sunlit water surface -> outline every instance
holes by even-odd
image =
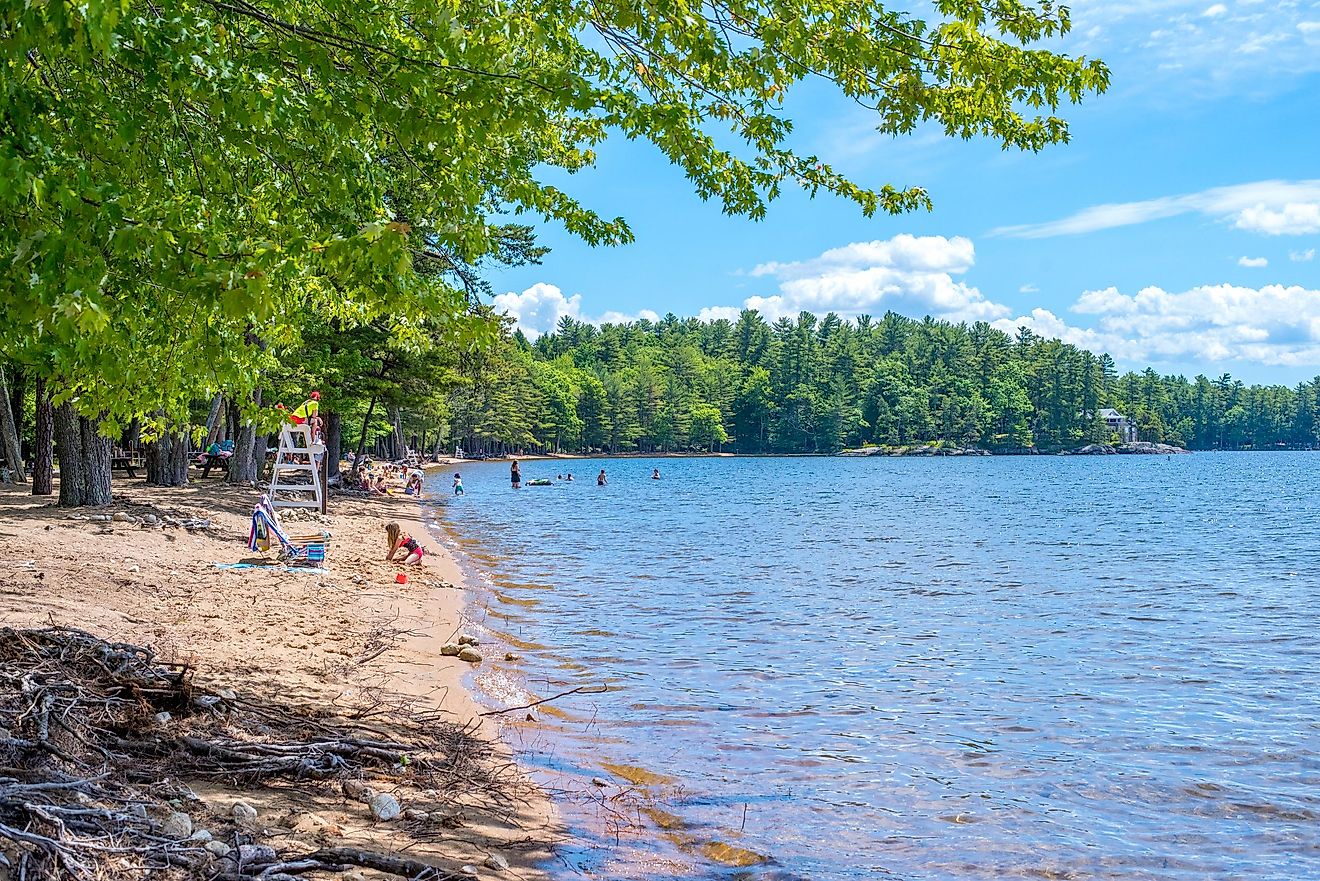
[[[573,471],[575,483],[511,490],[506,463],[465,465],[465,497],[448,497],[449,473],[433,479],[437,516],[490,588],[477,599],[494,655],[520,655],[483,673],[489,701],[511,705],[571,688],[609,683],[606,694],[574,695],[536,709],[537,725],[510,725],[509,735],[540,779],[564,792],[562,807],[575,835],[551,870],[561,875],[713,878],[1091,879],[1320,878],[1320,532],[1316,519],[1318,454],[1244,454],[1164,457],[933,459],[698,459],[526,462],[524,480]],[[609,486],[594,485],[599,467],[608,469]]]

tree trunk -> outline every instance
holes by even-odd
[[[228,483],[246,485],[256,483],[258,476],[255,454],[257,434],[255,425],[249,421],[241,423],[237,431],[235,448],[230,460]],[[261,389],[256,389],[253,393],[253,402],[256,407],[261,407]],[[264,459],[264,448],[261,453]]]
[[[111,439],[100,433],[100,421],[83,417],[79,419],[82,441],[84,490],[85,494],[84,504],[91,506],[103,506],[111,503]]]
[[[63,507],[81,507],[86,501],[86,485],[84,475],[84,461],[80,421],[71,403],[66,402],[54,409],[54,421],[56,452],[59,462],[60,482],[59,505]]]
[[[26,483],[26,471],[22,456],[14,415],[11,405],[11,397],[3,368],[0,368],[0,440],[2,440],[5,456],[14,481],[18,483]]]
[[[151,485],[170,487],[186,486],[188,482],[189,442],[187,430],[180,430],[176,432],[166,432],[147,449],[146,456],[147,483]]]
[[[35,414],[34,445],[32,471],[32,494],[38,496],[50,496],[53,492],[53,409],[44,378],[37,378],[34,389],[36,409]]]
[[[376,397],[374,394],[370,399],[368,409],[364,417],[361,431],[359,435],[353,466],[354,471],[362,461],[366,448],[366,435],[370,421],[376,405]]]
[[[223,394],[217,394],[214,398],[211,404],[206,423],[206,433],[202,448],[204,449],[211,443],[218,439],[215,436],[221,414],[223,407]]]
[[[342,418],[338,412],[326,412],[324,419],[325,423],[326,463],[325,473],[327,481],[339,475],[342,446]]]
[[[400,409],[395,406],[389,408],[388,412],[392,428],[392,432],[389,441],[390,448],[389,453],[392,460],[402,460],[406,455],[407,450],[400,423]]]
[[[20,454],[22,450],[21,445],[24,432],[25,410],[24,406],[27,383],[27,375],[21,370],[15,367],[9,377],[10,401],[11,410],[20,444]]]

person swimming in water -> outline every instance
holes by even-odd
[[[607,485],[606,473],[604,469],[601,469],[598,475],[597,480],[597,486],[603,486]]]
[[[658,468],[654,468],[650,479],[657,480],[661,479],[660,471]]]

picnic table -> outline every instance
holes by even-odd
[[[230,454],[219,453],[215,454],[203,452],[198,457],[198,463],[202,465],[203,469],[202,475],[203,479],[207,478],[212,468],[217,467],[221,468],[224,474],[228,475],[229,463],[231,458]]]
[[[137,479],[136,468],[145,468],[145,460],[143,454],[137,451],[117,449],[112,449],[111,460],[111,470],[124,470],[130,479]]]

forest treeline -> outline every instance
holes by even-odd
[[[867,444],[898,445],[938,442],[996,450],[1057,450],[1116,439],[1098,415],[1102,408],[1115,408],[1133,420],[1139,439],[1201,449],[1303,447],[1319,443],[1320,378],[1294,387],[1248,385],[1225,374],[1215,377],[1162,376],[1152,369],[1119,374],[1112,358],[1022,329],[1012,336],[981,322],[970,325],[889,314],[851,321],[808,313],[771,322],[749,309],[735,321],[666,318],[599,327],[567,317],[533,342],[516,330],[465,369],[466,376],[442,399],[453,440],[467,451],[732,451],[742,453],[827,453]]]

